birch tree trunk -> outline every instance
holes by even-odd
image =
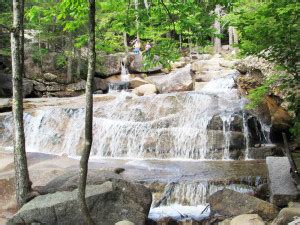
[[[221,11],[222,9],[220,5],[216,5],[215,11],[215,15],[218,17],[215,19],[214,26],[215,30],[216,28],[216,34],[219,35],[221,34],[221,25],[219,20],[220,14],[221,16]],[[221,43],[221,39],[218,37],[214,37],[214,47],[215,53],[220,53],[221,51],[222,46]]]
[[[124,30],[123,35],[123,41],[126,54],[127,53],[129,52],[127,41],[127,34]]]
[[[239,42],[239,38],[237,30],[234,26],[233,28],[233,42],[234,44],[238,44]]]
[[[22,48],[20,38],[20,33],[22,33],[22,29],[23,27],[22,23],[24,14],[22,14],[21,6],[24,5],[24,0],[13,0],[13,29],[11,33],[11,44],[12,66],[12,73],[13,95],[13,109],[14,131],[14,160],[15,168],[16,190],[16,195],[18,206],[20,207],[25,204],[28,196],[31,190],[27,162],[25,147],[25,139],[23,117],[23,100],[22,73],[21,50]]]
[[[234,39],[233,36],[233,27],[231,26],[229,26],[228,29],[229,45],[230,49],[234,48],[233,47],[233,42],[234,44],[233,39]]]
[[[81,50],[80,48],[76,50],[77,54],[77,66],[76,75],[78,80],[80,80],[81,76],[81,63],[82,65],[81,60]]]
[[[148,10],[149,8],[148,1],[146,0],[144,0],[144,4],[146,9]]]
[[[71,83],[72,79],[72,74],[73,60],[73,56],[72,58],[73,52],[72,35],[70,34],[68,38],[69,40],[68,39],[67,49],[68,53],[67,64],[67,83]]]
[[[85,219],[87,225],[94,224],[87,205],[85,197],[86,189],[86,185],[88,170],[88,163],[92,144],[93,134],[92,130],[93,126],[93,97],[92,93],[93,89],[93,82],[95,70],[95,63],[96,59],[95,48],[95,0],[89,0],[89,33],[88,56],[88,72],[86,86],[86,103],[85,126],[85,148],[82,154],[80,162],[79,187],[78,185],[78,197],[80,209]]]
[[[136,25],[137,35],[137,39],[139,39],[139,21],[138,10],[139,0],[134,0],[135,11],[136,19]]]
[[[20,57],[21,69],[22,77],[25,77],[25,71],[24,62],[25,58],[24,45],[24,14],[25,0],[21,0],[23,1],[20,1]]]

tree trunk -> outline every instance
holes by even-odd
[[[239,38],[238,33],[235,27],[233,27],[233,42],[236,46],[239,42]]]
[[[24,47],[24,9],[25,5],[24,1],[26,0],[22,0],[21,2],[20,0],[20,57],[21,69],[22,77],[25,77],[25,71],[24,62],[25,58]]]
[[[124,30],[123,35],[123,41],[126,54],[127,53],[129,52],[127,40],[127,34]]]
[[[78,80],[80,80],[81,76],[81,49],[79,49],[81,48],[77,49],[77,66],[76,75]]]
[[[67,83],[71,83],[72,79],[72,75],[73,59],[73,48],[72,39],[72,35],[70,34],[68,38],[69,39],[68,41],[67,48],[68,52],[67,67]]]
[[[139,17],[138,12],[139,0],[134,0],[135,11],[136,21],[136,25],[137,35],[137,39],[139,39]]]
[[[144,0],[144,4],[146,9],[148,10],[149,8],[148,1],[146,0]]]
[[[88,58],[88,72],[86,86],[86,104],[85,127],[85,148],[82,154],[80,162],[79,186],[78,189],[78,198],[81,211],[85,219],[87,225],[94,224],[94,223],[89,212],[85,197],[87,176],[88,172],[88,164],[92,143],[93,134],[92,130],[93,126],[93,98],[92,94],[93,88],[93,82],[95,70],[95,63],[96,59],[95,48],[95,0],[89,0],[89,35]]]
[[[220,5],[216,5],[215,11],[215,15],[218,17],[215,19],[214,26],[215,30],[216,28],[216,34],[219,35],[221,34],[221,25],[219,20],[220,14],[221,16],[221,11],[222,9]],[[220,53],[221,51],[222,46],[221,43],[221,38],[219,37],[214,37],[214,45],[215,53]]]
[[[21,13],[21,5],[24,5],[24,0],[13,0],[13,30],[11,34],[11,44],[12,66],[12,72],[13,94],[13,109],[14,131],[14,161],[15,167],[16,189],[16,195],[18,206],[20,207],[25,204],[29,193],[30,193],[31,189],[27,164],[26,154],[25,147],[25,139],[23,117],[23,101],[22,72],[21,51],[22,47],[20,45],[20,34],[23,27],[22,23],[23,19],[21,17],[25,15]]]
[[[232,49],[234,41],[233,43],[233,41],[234,37],[233,39],[233,28],[234,27],[230,26],[228,28],[229,44],[230,49]]]

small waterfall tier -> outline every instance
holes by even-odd
[[[263,142],[268,142],[268,127],[260,123],[258,119],[244,111],[245,99],[241,98],[235,88],[234,74],[210,81],[201,91],[173,93],[139,97],[129,93],[125,92],[94,96],[94,136],[91,156],[98,158],[102,157],[133,158],[184,159],[233,159],[241,157],[247,158],[248,147],[258,141]],[[83,96],[75,98],[44,100],[29,100],[24,118],[25,124],[26,141],[27,151],[74,156],[79,155],[83,149],[85,105]],[[10,113],[1,115],[0,146],[8,148],[12,146],[13,132],[12,127],[12,117]]]

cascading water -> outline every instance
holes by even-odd
[[[251,178],[248,182],[242,181],[238,184],[232,183],[228,183],[218,184],[206,182],[193,182],[170,183],[165,187],[164,192],[160,200],[156,200],[154,196],[154,201],[151,208],[149,217],[155,220],[164,217],[172,217],[177,219],[190,218],[197,220],[201,220],[209,215],[209,209],[206,210],[207,202],[207,198],[214,193],[225,188],[233,190],[238,192],[254,195],[254,189],[264,181],[259,177],[255,178]],[[254,183],[253,179],[255,179]]]
[[[117,91],[127,90],[128,88],[128,83],[130,79],[130,75],[126,66],[124,62],[124,60],[122,60],[120,64],[121,64],[121,71],[120,80],[119,82],[109,83],[109,93],[111,93]]]
[[[246,116],[242,114],[245,100],[239,97],[237,90],[233,88],[235,74],[226,77],[214,80],[208,83],[201,92],[187,92],[138,97],[126,92],[111,95],[108,100],[96,101],[94,105],[94,137],[92,149],[92,157],[102,157],[180,159],[230,159],[230,149],[245,149],[249,146]],[[28,151],[40,152],[56,154],[66,154],[70,156],[77,156],[83,148],[84,114],[84,100],[75,98],[76,105],[67,104],[57,107],[49,107],[37,108],[33,113],[29,112],[25,114],[25,129]],[[13,145],[6,140],[12,140],[11,115],[5,117],[4,130],[0,139],[0,145],[5,146]],[[233,120],[238,114],[241,118],[244,130],[236,131],[232,128]],[[210,124],[217,115],[221,119],[221,128],[209,128]]]

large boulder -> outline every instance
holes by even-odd
[[[225,189],[216,192],[210,196],[208,201],[211,207],[211,211],[213,214],[217,213],[229,217],[235,216],[243,214],[257,214],[265,220],[271,220],[275,218],[278,214],[278,210],[276,206],[267,202],[246,194],[244,194],[231,190],[225,188]]]
[[[263,221],[259,215],[255,214],[245,214],[234,217],[231,221],[230,224],[231,225],[265,225],[264,221]]]
[[[176,70],[170,73],[171,74],[156,76],[148,76],[146,80],[156,85],[160,93],[167,93],[185,91],[189,91],[193,90],[193,86],[194,84],[192,75],[191,70],[191,66],[189,63],[188,65],[182,68]]]
[[[151,84],[145,84],[143,85],[142,85],[138,87],[133,90],[133,93],[139,96],[152,95],[157,93],[157,89],[155,85]]]
[[[101,225],[113,225],[121,220],[126,220],[138,225],[144,225],[148,216],[152,199],[151,192],[142,185],[130,183],[123,180],[113,182],[108,181],[100,185],[88,185],[86,189],[86,197],[88,208],[95,223]],[[61,224],[84,224],[83,216],[81,214],[77,200],[78,193],[77,189],[73,191],[56,192],[52,194],[42,195],[35,198],[26,204],[9,220],[8,224],[23,223]]]
[[[163,68],[161,64],[158,64],[154,66],[150,67],[145,67],[143,63],[143,58],[141,54],[138,55],[130,54],[126,57],[126,64],[130,72],[135,73],[155,73],[160,72]],[[154,61],[155,60],[157,62],[159,57],[155,57]]]
[[[130,80],[129,83],[129,88],[133,89],[138,87],[142,85],[149,84],[149,82],[141,78],[137,77],[135,78]]]
[[[96,91],[101,90],[105,92],[108,91],[109,88],[108,85],[107,81],[104,79],[99,78],[95,77],[94,80],[94,90]]]
[[[12,78],[11,74],[0,74],[0,97],[11,97],[12,95]],[[33,89],[33,83],[31,80],[24,78],[23,81],[23,97],[27,97],[28,96],[32,93]]]
[[[120,74],[121,72],[121,64],[126,55],[125,53],[117,53],[115,54],[105,55],[101,55],[97,57],[96,68],[96,73],[95,75],[101,78],[105,78],[113,75]]]

